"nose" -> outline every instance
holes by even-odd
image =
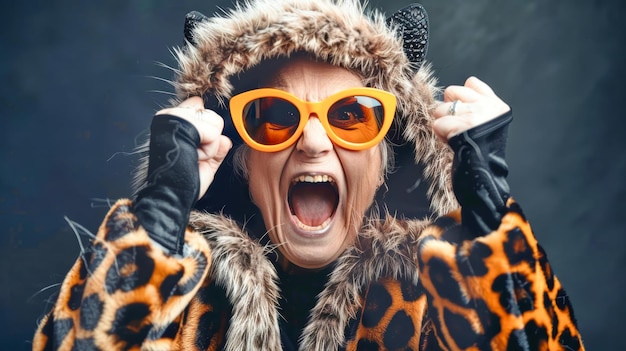
[[[310,117],[303,131],[303,133],[298,140],[296,144],[296,149],[300,152],[310,157],[320,157],[327,153],[333,149],[333,145],[319,119],[313,113]]]

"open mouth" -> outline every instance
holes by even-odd
[[[291,213],[297,220],[296,222],[302,230],[312,231],[324,229],[330,222],[337,208],[339,201],[339,195],[335,180],[327,175],[302,175],[293,179],[291,182],[288,195],[288,201]]]

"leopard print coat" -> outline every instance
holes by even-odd
[[[402,220],[389,216],[383,221],[372,221],[363,227],[358,244],[348,249],[338,260],[316,302],[301,337],[299,350],[583,350],[582,344],[569,299],[552,270],[545,253],[538,244],[520,207],[510,200],[507,213],[496,231],[476,238],[452,239],[458,213],[442,217],[436,221]],[[192,215],[183,257],[171,257],[155,246],[130,210],[131,200],[120,200],[113,206],[101,227],[91,249],[81,255],[65,279],[53,310],[41,322],[33,343],[33,350],[281,350],[279,292],[276,270],[266,255],[273,249],[252,239],[234,222],[222,216],[197,212]]]
[[[178,97],[173,104],[190,96],[200,95],[222,107],[233,93],[233,78],[264,61],[302,51],[319,59],[358,73],[367,85],[392,92],[398,99],[397,128],[413,147],[416,162],[422,165],[434,220],[402,219],[389,215],[365,219],[356,243],[342,254],[332,268],[308,315],[296,347],[302,350],[580,350],[584,349],[569,300],[519,206],[511,199],[497,230],[482,236],[457,236],[460,214],[450,183],[451,150],[431,132],[432,111],[439,88],[420,52],[425,49],[424,15],[416,14],[417,27],[402,20],[389,22],[380,12],[366,13],[357,0],[252,0],[218,17],[199,19],[194,13],[185,30],[188,43],[175,51],[179,63],[174,84]],[[168,255],[152,241],[132,212],[132,200],[122,199],[113,205],[88,250],[83,251],[64,280],[52,310],[40,322],[33,341],[33,350],[278,350],[290,348],[284,340],[279,271],[271,258],[276,248],[256,240],[236,221],[220,213],[192,212],[181,257]],[[145,166],[138,174],[145,175]]]

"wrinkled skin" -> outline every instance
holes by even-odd
[[[311,116],[300,139],[293,145],[285,150],[274,153],[267,153],[251,150],[248,157],[250,191],[254,201],[261,211],[272,242],[279,245],[280,252],[292,263],[305,268],[320,268],[334,261],[354,240],[366,209],[370,206],[381,177],[381,156],[379,146],[361,151],[350,151],[334,145],[328,137],[320,122],[315,116]],[[275,75],[274,87],[288,92],[304,100],[320,101],[337,92],[350,88],[364,86],[358,76],[347,70],[326,64],[300,59],[282,67]],[[300,175],[327,175],[335,180],[339,196],[338,207],[328,224],[314,229],[303,227],[291,212],[287,199],[291,180]]]
[[[280,152],[266,153],[250,150],[247,159],[250,192],[254,202],[260,209],[270,238],[288,261],[304,268],[321,268],[335,260],[347,246],[354,242],[357,230],[365,212],[372,203],[376,189],[383,183],[380,146],[360,151],[353,151],[340,148],[332,143],[318,119],[313,115],[306,126],[303,134],[295,144]],[[442,140],[446,141],[453,136],[496,117],[509,110],[508,105],[498,98],[487,84],[474,77],[469,77],[463,86],[450,86],[444,90],[444,100],[433,112],[435,119],[433,129]],[[272,77],[269,87],[284,90],[304,100],[319,101],[332,94],[348,88],[364,86],[360,78],[348,70],[299,57],[282,66],[276,72],[268,72],[268,77]],[[190,121],[199,131],[202,143],[199,147],[200,197],[205,193],[221,163],[232,146],[230,139],[222,134],[224,122],[221,116],[210,110],[205,110],[201,97],[193,97],[186,100],[177,107],[161,110],[159,114],[165,113],[175,115]],[[328,175],[334,179],[339,196],[337,209],[326,224],[313,228],[303,227],[292,213],[288,201],[290,182],[299,175]],[[454,114],[449,110],[454,100],[458,100]]]

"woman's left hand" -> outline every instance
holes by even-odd
[[[495,118],[509,111],[510,107],[496,95],[488,85],[475,77],[469,77],[463,86],[453,85],[447,87],[444,91],[444,100],[434,111],[435,120],[433,123],[433,128],[437,136],[446,142],[452,137],[465,131]]]

